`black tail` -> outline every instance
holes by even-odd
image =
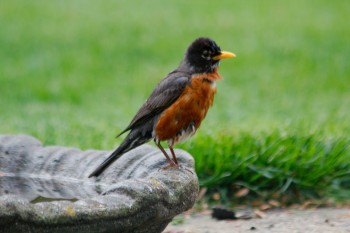
[[[119,147],[101,164],[89,175],[89,178],[94,176],[97,177],[116,160],[122,156],[125,153],[147,142],[152,138],[151,133],[152,132],[147,131],[145,132],[141,129],[137,130],[137,129],[131,131]]]

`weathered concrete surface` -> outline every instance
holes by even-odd
[[[87,179],[88,176],[111,152],[90,150],[82,151],[78,149],[53,146],[43,147],[40,141],[32,137],[23,135],[0,135],[0,229],[6,232],[58,232],[73,233],[86,232],[161,232],[175,216],[193,206],[198,190],[198,180],[193,168],[194,164],[193,158],[187,153],[180,150],[175,151],[183,168],[162,170],[162,168],[168,164],[159,150],[148,145],[142,146],[126,154],[119,159],[98,178]]]
[[[256,218],[248,220],[230,220],[218,221],[211,218],[209,214],[197,214],[189,216],[182,215],[175,218],[183,218],[183,223],[179,224],[171,224],[165,229],[164,233],[245,233],[249,232],[260,233],[350,233],[350,209],[340,209],[324,208],[326,209],[302,210],[298,210],[292,209],[288,210],[275,210],[266,212],[266,217],[262,219]]]

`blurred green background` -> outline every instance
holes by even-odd
[[[198,36],[210,36],[224,49],[236,53],[238,58],[222,61],[220,71],[225,80],[218,82],[214,106],[209,112],[198,133],[191,141],[179,146],[193,153],[197,163],[196,168],[203,185],[216,188],[220,187],[245,186],[259,194],[265,189],[285,193],[289,190],[310,191],[318,196],[347,189],[350,185],[350,156],[349,152],[350,112],[350,45],[350,1],[331,1],[279,1],[275,0],[261,1],[162,1],[158,0],[142,1],[26,1],[0,1],[0,133],[5,134],[32,134],[48,145],[54,144],[84,148],[113,149],[122,139],[115,140],[115,135],[125,127],[159,81],[179,64],[188,45]]]

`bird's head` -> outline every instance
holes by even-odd
[[[197,73],[212,72],[218,65],[221,59],[228,58],[233,58],[237,56],[230,52],[222,51],[218,45],[211,39],[202,37],[197,39],[189,46],[185,55],[184,62],[188,64],[185,64],[190,67],[193,72]]]

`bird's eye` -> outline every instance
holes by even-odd
[[[204,50],[202,54],[202,58],[207,59],[205,60],[210,60],[211,58],[211,53],[213,53],[209,50]]]

